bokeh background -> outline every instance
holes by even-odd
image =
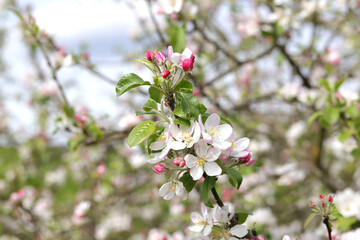
[[[148,96],[146,86],[116,98],[115,85],[124,73],[134,72],[144,79],[151,80],[151,73],[133,59],[144,58],[146,51],[164,51],[171,45],[180,52],[187,46],[193,51],[196,59],[191,78],[197,98],[203,102],[210,113],[216,112],[225,115],[232,124],[237,135],[251,138],[250,148],[256,155],[256,163],[240,170],[243,176],[243,183],[240,190],[232,189],[225,177],[219,179],[222,198],[242,211],[251,213],[246,223],[249,228],[253,226],[268,239],[281,239],[286,233],[296,239],[326,239],[326,228],[316,219],[304,229],[305,218],[310,214],[309,201],[319,204],[318,194],[332,194],[343,217],[334,224],[336,239],[360,239],[360,180],[360,158],[359,73],[360,2],[356,0],[311,0],[305,1],[273,0],[240,1],[230,0],[131,0],[0,0],[0,239],[166,239],[200,239],[186,230],[190,223],[189,213],[200,210],[200,185],[195,187],[187,201],[176,199],[165,201],[158,196],[158,190],[164,181],[163,176],[154,173],[142,146],[129,149],[125,139],[132,128],[148,117],[136,116],[135,111],[141,109]],[[62,92],[69,103],[64,102]]]

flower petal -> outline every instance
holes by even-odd
[[[211,114],[208,118],[205,123],[205,127],[206,131],[209,131],[209,127],[211,126],[213,128],[217,127],[220,123],[220,118],[216,113],[212,113],[214,114]]]
[[[206,156],[205,156],[207,161],[210,162],[214,161],[218,159],[221,153],[221,150],[219,148],[213,147],[211,148],[207,151]]]
[[[182,55],[179,53],[176,52],[172,54],[171,59],[172,62],[177,65],[181,65],[182,61],[181,59]]]
[[[240,238],[244,237],[248,232],[248,230],[246,226],[244,225],[237,225],[235,226],[230,229],[230,232],[231,234]]]
[[[192,168],[194,168],[197,164],[197,158],[191,154],[187,154],[184,158],[186,162],[187,167]]]
[[[224,124],[222,125],[221,125],[217,127],[217,131],[218,131],[220,135],[219,138],[223,140],[226,140],[231,135],[233,131],[232,127],[228,124]]]
[[[200,166],[196,166],[190,169],[190,174],[195,181],[200,179],[202,176],[204,172],[204,169]]]
[[[188,228],[190,231],[197,232],[201,232],[203,230],[204,226],[205,225],[200,225],[196,224],[196,225],[189,226]]]
[[[208,225],[206,225],[203,231],[203,236],[207,236],[211,233],[212,229],[212,227]]]
[[[168,147],[171,149],[176,150],[181,150],[186,148],[186,144],[182,142],[176,141],[171,141],[168,143]]]
[[[164,141],[156,141],[152,143],[151,143],[149,148],[152,150],[156,151],[159,150],[163,149],[166,145],[166,142]]]
[[[181,141],[180,137],[181,135],[181,131],[179,127],[175,124],[171,124],[169,128],[169,130],[171,134],[176,140]]]
[[[183,185],[183,183],[178,181],[176,184],[176,188],[175,192],[177,196],[181,198],[183,200],[185,200],[187,197],[187,192]]]
[[[183,59],[182,60],[190,58],[193,53],[192,52],[189,48],[185,48],[185,49],[182,54]]]
[[[191,221],[196,224],[201,221],[204,221],[203,217],[197,212],[192,212],[190,215]]]
[[[164,197],[169,191],[172,187],[172,183],[170,182],[168,182],[163,185],[162,186],[159,190],[159,195],[162,197]]]
[[[225,141],[221,139],[217,138],[216,138],[214,139],[213,140],[212,146],[213,145],[215,147],[219,148],[221,150],[225,150],[232,146],[231,142]]]
[[[202,157],[206,156],[206,154],[209,148],[206,142],[202,140],[200,140],[196,143],[194,149],[195,147],[195,151],[197,155],[197,156]]]
[[[250,142],[249,138],[243,137],[245,138],[242,138],[234,142],[235,147],[234,150],[238,152],[245,150],[249,146]]]
[[[204,169],[207,175],[210,176],[217,176],[221,174],[222,172],[222,171],[219,165],[215,162],[206,162],[204,166]]]

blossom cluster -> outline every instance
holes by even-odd
[[[155,173],[162,173],[168,170],[176,170],[182,173],[189,171],[191,176],[195,182],[204,176],[218,176],[222,174],[222,170],[217,162],[219,158],[226,162],[230,159],[239,165],[242,164],[249,165],[255,161],[252,157],[252,152],[247,149],[251,141],[246,137],[234,140],[232,127],[228,124],[221,124],[221,118],[215,113],[208,117],[203,125],[201,114],[196,122],[192,120],[190,126],[177,125],[171,119],[170,123],[165,123],[164,130],[156,142],[151,143],[150,149],[155,152],[151,155],[154,157],[148,160],[149,163],[156,164],[153,169]],[[159,191],[160,196],[167,200],[171,199],[176,195],[183,199],[187,198],[187,192],[182,183],[178,180],[179,174],[174,178],[162,186]],[[178,165],[181,168],[173,168]],[[173,163],[164,163],[169,161]]]

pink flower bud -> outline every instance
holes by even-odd
[[[311,200],[309,205],[311,208],[315,208],[316,206]]]
[[[195,57],[194,55],[190,55],[192,56],[188,59],[183,60],[182,65],[182,67],[185,72],[189,71],[193,69],[193,66]]]
[[[321,203],[322,207],[325,207],[325,202],[323,200]]]
[[[155,56],[154,52],[151,51],[147,51],[145,57],[146,55],[146,57],[149,61],[153,61]]]
[[[62,56],[65,56],[66,55],[66,51],[64,49],[60,48],[59,50],[59,54]]]
[[[251,159],[252,155],[250,154],[253,153],[249,150],[247,149],[243,151],[249,152],[247,153],[249,154],[244,157],[240,157],[239,160],[243,162],[241,163],[244,164],[248,163]]]
[[[84,124],[87,120],[87,117],[83,115],[75,115],[74,117],[76,121],[83,122]]]
[[[101,176],[102,175],[106,172],[106,167],[104,163],[105,162],[100,162],[97,167],[96,169],[96,173]]]
[[[163,64],[165,62],[166,58],[165,54],[161,52],[156,52],[155,55],[156,58],[158,63],[161,64]]]
[[[173,162],[174,164],[178,166],[183,167],[187,164],[186,163],[184,160],[182,156],[179,157],[174,159]]]
[[[200,89],[196,88],[195,88],[192,94],[194,96],[196,96],[200,93]]]
[[[322,194],[320,194],[319,197],[321,200],[324,198]]]
[[[257,237],[257,240],[266,240],[264,236],[261,234],[260,233]]]
[[[333,200],[333,196],[331,194],[328,198],[328,201],[330,204]]]
[[[168,76],[172,73],[168,70],[164,70],[162,73],[162,77],[166,79],[168,78]]]
[[[166,171],[166,165],[162,163],[157,163],[152,169],[155,173],[160,174]]]

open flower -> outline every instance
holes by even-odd
[[[169,130],[173,124],[170,124],[170,126],[166,127],[164,131],[161,135],[158,140],[152,143],[151,143],[149,148],[154,151],[156,151],[163,150],[158,154],[153,154],[154,158],[148,160],[149,163],[156,163],[160,161],[167,156],[167,155],[170,150],[171,149],[176,150],[180,150],[185,148],[186,146],[185,144],[174,140],[172,136],[172,134],[170,130]]]
[[[190,148],[197,142],[199,141],[201,133],[199,124],[197,122],[191,121],[191,123],[190,127],[186,127],[182,125],[179,126],[175,124],[170,125],[170,129],[172,136],[176,139],[177,143],[177,146],[179,149]]]
[[[166,200],[171,200],[175,195],[175,194],[183,200],[185,200],[187,197],[187,192],[183,185],[183,183],[177,180],[172,180],[172,181],[165,183],[159,190],[159,195],[165,199]]]
[[[211,233],[214,222],[212,218],[208,213],[206,206],[202,203],[201,204],[201,209],[202,215],[201,215],[197,212],[192,212],[190,215],[191,221],[196,225],[189,226],[189,230],[193,231],[194,232],[202,232],[203,236],[207,236]]]
[[[224,205],[223,207],[217,206],[215,210],[215,216],[216,220],[217,220],[222,223],[227,223],[231,220],[235,213],[229,210],[229,205]]]
[[[225,150],[232,146],[232,143],[226,140],[231,136],[232,132],[232,127],[228,124],[224,124],[220,125],[220,118],[217,114],[213,113],[215,114],[210,115],[206,121],[204,126],[202,123],[201,115],[199,115],[199,121],[198,119],[201,129],[202,135],[204,139],[204,141],[222,150]]]
[[[190,59],[193,55],[192,51],[188,48],[184,48],[186,49],[181,53],[173,52],[173,50],[172,46],[169,46],[168,49],[168,56],[171,62],[179,66],[181,66],[184,60],[186,59]]]
[[[221,150],[217,148],[208,146],[207,143],[200,139],[199,142],[195,144],[195,150],[197,157],[191,154],[187,154],[185,157],[186,164],[190,169],[190,175],[192,176],[193,180],[197,180],[201,178],[204,172],[209,176],[216,176],[221,175],[222,171],[219,165],[215,162],[221,154]]]
[[[233,134],[226,140],[229,141],[231,143],[231,147],[230,147],[223,152],[220,157],[220,158],[222,161],[226,161],[227,160],[229,156],[235,157],[237,158],[244,157],[248,156],[249,153],[246,148],[249,146],[250,141],[247,137],[241,138],[235,141],[234,138]]]

